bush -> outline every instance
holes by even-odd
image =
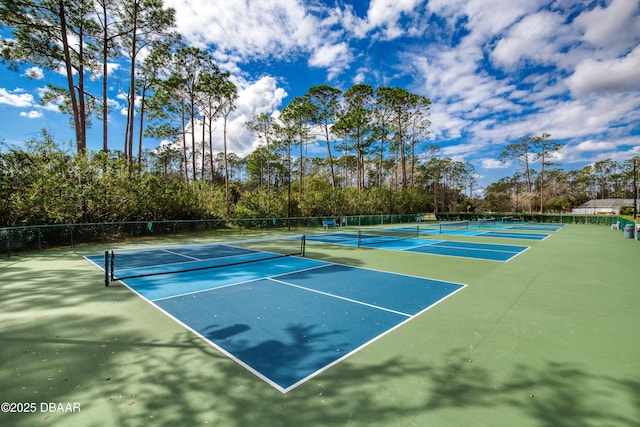
[[[623,206],[622,208],[621,206],[619,213],[620,215],[633,216],[634,212],[634,210],[633,206]]]

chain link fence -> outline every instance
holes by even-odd
[[[38,251],[60,247],[73,247],[84,244],[106,243],[158,237],[173,238],[195,235],[239,235],[246,233],[265,231],[283,231],[322,228],[322,221],[335,221],[338,225],[356,227],[377,225],[410,223],[416,221],[416,215],[381,215],[363,216],[336,216],[293,218],[255,218],[223,220],[219,219],[199,220],[146,221],[108,223],[46,225],[0,228],[0,254],[7,257],[19,252]]]
[[[321,229],[323,221],[335,221],[338,226],[356,227],[414,223],[418,217],[414,214],[400,215],[381,215],[308,217],[298,218],[268,218],[189,220],[151,221],[27,226],[19,227],[0,228],[0,255],[7,256],[20,252],[37,251],[60,247],[73,247],[85,244],[108,243],[150,238],[175,238],[193,235],[239,235],[246,233],[265,231],[281,231]],[[462,221],[476,221],[480,219],[493,218],[497,220],[548,223],[587,224],[610,226],[620,221],[619,229],[623,229],[628,224],[637,224],[632,220],[617,216],[560,214],[556,215],[524,214],[494,214],[438,213],[435,217],[437,221],[445,222]]]

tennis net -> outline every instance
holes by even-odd
[[[477,221],[478,228],[479,227],[490,227],[495,225],[496,223],[496,219],[492,217],[488,218],[479,218]]]
[[[439,224],[440,230],[440,234],[454,233],[461,231],[467,231],[469,228],[469,221],[455,221],[457,222],[441,223]]]
[[[370,229],[365,231],[361,230],[358,230],[358,247],[381,245],[398,240],[404,240],[419,237],[419,226],[414,226],[412,227],[404,227],[393,229]]]
[[[251,263],[290,256],[304,256],[306,238],[302,236],[247,240],[219,243],[127,250],[115,250],[105,257],[106,271],[109,271],[110,280],[115,281],[139,277],[203,270]]]

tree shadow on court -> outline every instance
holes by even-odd
[[[121,286],[104,289],[100,272],[87,263],[87,270],[63,262],[69,254],[52,254],[44,258],[47,270],[20,262],[0,267],[0,292],[2,328],[0,332],[0,401],[29,402],[81,402],[81,414],[0,414],[0,424],[18,427],[42,424],[66,426],[214,425],[219,426],[322,426],[333,425],[382,426],[435,425],[444,420],[469,420],[457,414],[488,412],[493,419],[478,419],[476,425],[500,426],[526,420],[526,425],[572,427],[611,425],[634,426],[640,418],[640,380],[634,371],[622,378],[585,369],[579,365],[549,361],[532,366],[523,364],[488,370],[480,360],[470,360],[466,347],[420,355],[404,349],[384,349],[384,338],[284,394],[280,392]],[[304,346],[305,331],[294,327],[289,332],[292,342]],[[287,358],[278,361],[286,370]]]
[[[175,357],[167,358],[161,349],[154,349],[152,357],[137,361],[145,370],[158,372],[156,386],[161,392],[156,398],[143,402],[147,414],[154,414],[154,420],[161,425],[187,425],[206,424],[235,426],[256,425],[300,426],[353,425],[421,425],[419,420],[438,419],[434,414],[477,409],[493,411],[496,417],[486,424],[479,420],[476,425],[512,425],[512,420],[527,420],[530,425],[570,427],[610,425],[633,426],[636,419],[632,414],[624,413],[602,401],[600,393],[614,393],[616,398],[632,400],[637,410],[640,381],[615,379],[563,364],[549,362],[541,369],[533,370],[523,366],[514,367],[512,372],[499,374],[478,367],[463,357],[464,350],[449,353],[446,362],[436,366],[400,356],[361,364],[348,359],[332,367],[286,394],[282,394],[233,362],[210,357],[217,352],[201,343],[189,341],[195,347],[188,351],[176,353]],[[128,418],[123,425],[138,425],[143,419]]]
[[[101,292],[104,288],[104,273],[77,254],[58,251],[37,256],[33,255],[28,257],[13,257],[0,263],[0,278],[2,282],[0,289],[0,301],[3,301],[3,312],[22,312],[33,307],[62,308],[75,306],[80,307],[86,302],[101,298]]]
[[[95,314],[84,320],[93,324],[83,333],[61,335],[58,331],[73,331],[78,325],[78,317],[70,314],[55,317],[55,328],[25,325],[0,332],[0,393],[5,401],[81,402],[83,414],[49,414],[48,425],[120,426],[159,425],[207,425],[234,426],[257,425],[301,426],[352,425],[384,426],[391,425],[421,425],[420,421],[438,419],[437,414],[477,409],[494,411],[493,426],[510,425],[513,419],[527,419],[529,425],[571,427],[609,425],[632,426],[640,412],[640,381],[632,378],[613,378],[564,363],[549,362],[535,369],[521,365],[497,372],[482,368],[465,356],[468,350],[460,349],[447,353],[439,363],[423,361],[413,355],[382,357],[356,355],[341,362],[284,395],[188,331],[169,324],[161,313],[147,317],[144,312],[146,322],[167,323],[169,330],[139,332],[132,316]],[[17,417],[13,414],[1,414],[3,425],[26,426],[42,420],[47,414]],[[608,404],[607,399],[627,400],[637,414],[632,414]],[[300,331],[291,330],[291,335],[300,337]],[[480,419],[476,425],[486,425]]]
[[[98,314],[83,316],[66,314],[48,317],[44,322],[4,322],[0,337],[0,400],[7,402],[34,403],[37,409],[34,413],[0,413],[0,425],[13,426],[31,426],[46,420],[50,425],[80,425],[89,426],[118,425],[117,417],[111,422],[104,415],[115,395],[122,398],[123,390],[136,389],[129,381],[137,368],[128,365],[128,360],[138,354],[145,354],[154,349],[173,351],[193,348],[182,336],[174,340],[164,341],[143,336],[135,331],[122,333],[126,320],[122,316]],[[77,413],[49,413],[40,411],[41,403],[79,403],[81,410]],[[121,388],[122,383],[129,385]]]

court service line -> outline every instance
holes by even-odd
[[[184,254],[166,249],[160,249],[161,252],[164,252],[181,257],[188,258],[197,261],[202,261],[202,259],[201,259]]]
[[[478,247],[466,247],[463,245],[459,246],[455,244],[450,244],[444,243],[442,244],[438,244],[438,247],[469,250],[470,251],[478,251],[493,252],[502,253],[517,254],[523,251],[527,248],[517,251],[517,252],[510,250],[493,249]]]
[[[400,315],[409,318],[413,316],[409,314],[379,306],[367,303],[349,298],[330,293],[309,288],[298,285],[280,280],[273,277],[268,277],[267,279],[278,283],[308,291],[339,299],[350,302],[376,309]]]
[[[332,264],[324,264],[321,265],[295,270],[288,272],[282,273],[275,276],[262,276],[228,284],[224,285],[211,287],[204,289],[200,289],[192,291],[168,296],[154,299],[147,299],[152,302],[167,300],[201,293],[202,293],[239,285],[255,282],[262,280],[268,280],[274,277],[283,275],[294,274],[311,270],[324,267]],[[264,261],[271,261],[271,259],[266,259],[255,262],[258,263]],[[223,266],[218,268],[224,268]],[[148,298],[142,297],[146,299]]]

